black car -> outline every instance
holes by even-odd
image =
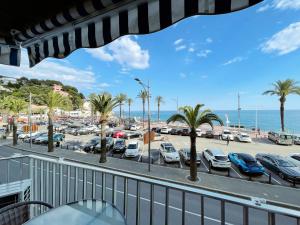
[[[126,149],[126,144],[124,139],[120,139],[116,140],[116,141],[113,147],[113,152],[116,153],[124,153]]]
[[[300,168],[298,167],[294,164],[283,157],[278,155],[270,154],[256,154],[256,159],[266,168],[278,174],[281,178],[286,180],[300,182]]]
[[[82,148],[84,151],[90,153],[88,152],[93,152],[95,148],[96,145],[100,142],[100,138],[98,137],[91,139],[89,142],[82,146]]]
[[[185,128],[181,130],[181,135],[184,136],[189,136],[190,134],[190,130],[187,128]]]

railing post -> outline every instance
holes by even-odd
[[[169,207],[169,189],[170,188],[166,187],[165,194],[165,225],[168,225],[168,221]]]
[[[34,160],[34,180],[35,178],[34,185],[34,200],[38,200],[38,181],[37,183],[38,175],[38,164],[37,160]]]
[[[74,201],[77,201],[78,199],[78,192],[77,194],[78,190],[78,167],[75,167],[75,178],[74,183],[75,181],[75,185],[74,190],[75,188],[74,193]]]
[[[63,164],[59,164],[59,205],[62,205],[63,203],[63,198],[62,200],[63,192],[63,186],[62,188],[63,182]]]
[[[67,178],[66,193],[66,203],[69,203],[70,201],[70,193],[69,195],[70,191],[70,175],[71,177],[70,171],[70,167],[68,164],[67,169]]]
[[[221,225],[225,225],[225,201],[223,200],[221,200]]]
[[[204,218],[205,220],[204,211],[204,197],[205,196],[201,195],[201,225],[204,225]]]
[[[125,218],[127,218],[128,201],[128,179],[124,177],[124,186],[123,191],[124,189],[123,193],[124,191],[123,208],[123,213]]]
[[[102,172],[102,200],[104,201],[105,200],[106,190],[106,178],[105,173]]]
[[[244,206],[243,209],[243,225],[249,225],[249,208],[246,206]]]
[[[49,167],[49,162],[46,162],[46,188],[45,186],[46,190],[45,189],[46,197],[46,202],[49,203],[49,194],[50,196],[49,187],[49,172],[50,174]]]
[[[85,169],[83,169],[83,194],[82,192],[83,199],[86,199],[87,185],[87,170]]]
[[[42,160],[40,166],[40,172],[41,170],[40,175],[40,200],[43,201],[44,201],[44,190],[45,192],[44,185],[44,165],[43,167],[44,162]]]
[[[153,223],[153,216],[154,212],[153,212],[154,210],[154,206],[153,208],[154,202],[154,185],[152,184],[150,184],[150,225],[154,224]]]
[[[140,225],[140,184],[138,180],[136,180],[137,184],[136,189],[137,190],[136,193],[137,191],[136,196],[136,225]]]
[[[55,208],[56,196],[56,165],[54,162],[52,165],[52,204]]]
[[[33,178],[34,180],[33,175],[33,158],[30,157],[29,160],[29,177],[31,180],[31,188],[30,199],[31,201],[34,200],[33,197],[34,190],[33,189]]]
[[[92,173],[92,199],[95,199],[96,197],[96,171],[93,170]]]
[[[7,183],[11,182],[10,181],[10,159],[8,159],[7,162]]]
[[[185,225],[185,191],[183,191],[182,194],[182,225]]]
[[[276,224],[275,219],[275,214],[271,212],[269,212],[268,215],[268,225],[275,225]]]
[[[114,175],[113,174],[112,181],[112,201],[113,205],[116,205],[116,178],[118,178]]]

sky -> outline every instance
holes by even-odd
[[[213,16],[195,16],[181,21],[166,29],[152,34],[135,36],[124,36],[103,47],[95,49],[79,49],[64,59],[46,59],[33,68],[29,68],[25,50],[22,53],[21,68],[0,65],[0,74],[18,77],[24,76],[29,78],[48,79],[54,79],[76,87],[86,96],[92,93],[107,91],[115,95],[119,93],[125,93],[134,100],[132,110],[141,110],[141,100],[137,98],[138,92],[143,88],[133,79],[137,77],[147,83],[149,79],[151,90],[151,108],[155,107],[154,97],[159,95],[165,98],[160,110],[175,110],[177,96],[180,106],[201,103],[211,110],[224,110],[237,109],[237,94],[240,93],[242,109],[279,109],[278,97],[272,96],[262,96],[263,91],[272,88],[271,84],[275,81],[290,78],[300,81],[300,0],[265,0],[264,2],[250,8],[235,13]],[[286,109],[300,109],[300,96],[289,96],[286,105]]]

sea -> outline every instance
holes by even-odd
[[[246,128],[251,129],[255,128],[257,123],[257,127],[262,131],[280,131],[280,114],[279,110],[241,110],[240,115],[240,124]],[[286,131],[292,134],[300,134],[300,110],[285,110],[285,125]],[[217,110],[213,112],[216,113],[223,121],[225,125],[228,120],[230,125],[238,125],[238,110]],[[176,113],[176,111],[160,111],[160,121],[165,121],[172,115]],[[142,116],[142,111],[131,111],[131,117],[135,117],[141,120]],[[157,111],[151,111],[151,121],[157,121]],[[128,112],[124,112],[125,117],[128,117]],[[147,118],[147,111],[145,114],[145,121]]]

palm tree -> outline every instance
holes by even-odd
[[[127,101],[129,112],[129,121],[130,123],[131,115],[131,106],[133,103],[133,99],[132,98],[128,98]]]
[[[281,124],[281,128],[282,132],[285,132],[284,113],[286,99],[289,94],[295,94],[300,95],[300,86],[296,85],[299,83],[294,80],[290,79],[285,79],[287,80],[279,80],[272,84],[273,85],[273,89],[272,90],[268,90],[263,93],[263,95],[275,95],[279,96],[280,106],[280,112]]]
[[[157,96],[155,100],[157,104],[158,110],[158,123],[160,120],[160,106],[163,102],[164,104],[164,100],[162,96]]]
[[[101,153],[99,162],[101,163],[105,163],[106,161],[106,135],[105,128],[111,114],[114,108],[118,106],[118,101],[109,94],[105,93],[102,93],[93,98],[91,102],[93,105],[96,111],[98,111],[100,115],[99,122],[101,126]]]
[[[91,104],[93,97],[94,99],[97,95],[95,93],[91,93],[88,98],[90,103],[91,113],[91,117],[92,123],[94,123],[94,119],[96,112],[94,107],[93,104]]]
[[[144,129],[145,115],[145,106],[146,100],[148,96],[148,95],[147,91],[143,90],[141,90],[137,97],[141,99],[142,100],[143,108],[143,127]]]
[[[3,99],[3,105],[12,113],[13,131],[13,145],[17,145],[17,126],[15,121],[17,116],[19,115],[21,111],[22,111],[27,108],[27,103],[22,99],[21,99],[14,97],[8,96]]]
[[[212,113],[213,112],[209,110],[205,110],[201,112],[200,111],[200,107],[201,109],[204,105],[202,104],[197,104],[194,108],[190,106],[181,107],[180,110],[182,113],[172,115],[167,121],[167,123],[179,121],[185,123],[190,129],[190,140],[191,144],[190,149],[191,149],[190,154],[190,175],[189,179],[192,181],[197,181],[197,167],[196,160],[197,156],[196,147],[196,136],[197,138],[196,130],[200,125],[205,124],[209,124],[212,128],[213,126],[213,121],[217,121],[218,122],[223,126],[223,122],[216,114]]]
[[[46,105],[48,109],[48,114],[47,112],[48,118],[48,152],[52,152],[54,151],[53,142],[53,122],[54,112],[55,108],[58,108],[62,109],[67,110],[72,108],[72,103],[68,97],[63,96],[57,92],[51,91],[47,94],[45,101],[46,99]]]
[[[119,111],[120,109],[119,113],[120,123],[121,125],[122,117],[122,107],[123,103],[127,100],[127,98],[126,94],[121,93],[119,94],[115,97],[115,98],[117,102],[119,105]]]

